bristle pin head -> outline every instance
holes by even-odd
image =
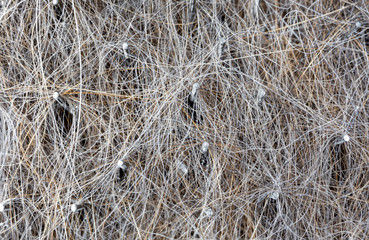
[[[128,43],[127,42],[123,42],[122,46],[123,48],[123,50],[127,50],[128,48]]]
[[[53,98],[56,100],[60,99],[59,98],[59,93],[58,92],[54,92],[53,94]]]
[[[343,140],[346,142],[350,141],[350,139],[349,134],[348,136],[347,134],[343,136]]]
[[[201,147],[201,152],[204,154],[208,152],[209,144],[208,142],[204,142]]]
[[[76,212],[77,210],[77,205],[76,204],[72,204],[71,206],[71,210],[72,212]]]

